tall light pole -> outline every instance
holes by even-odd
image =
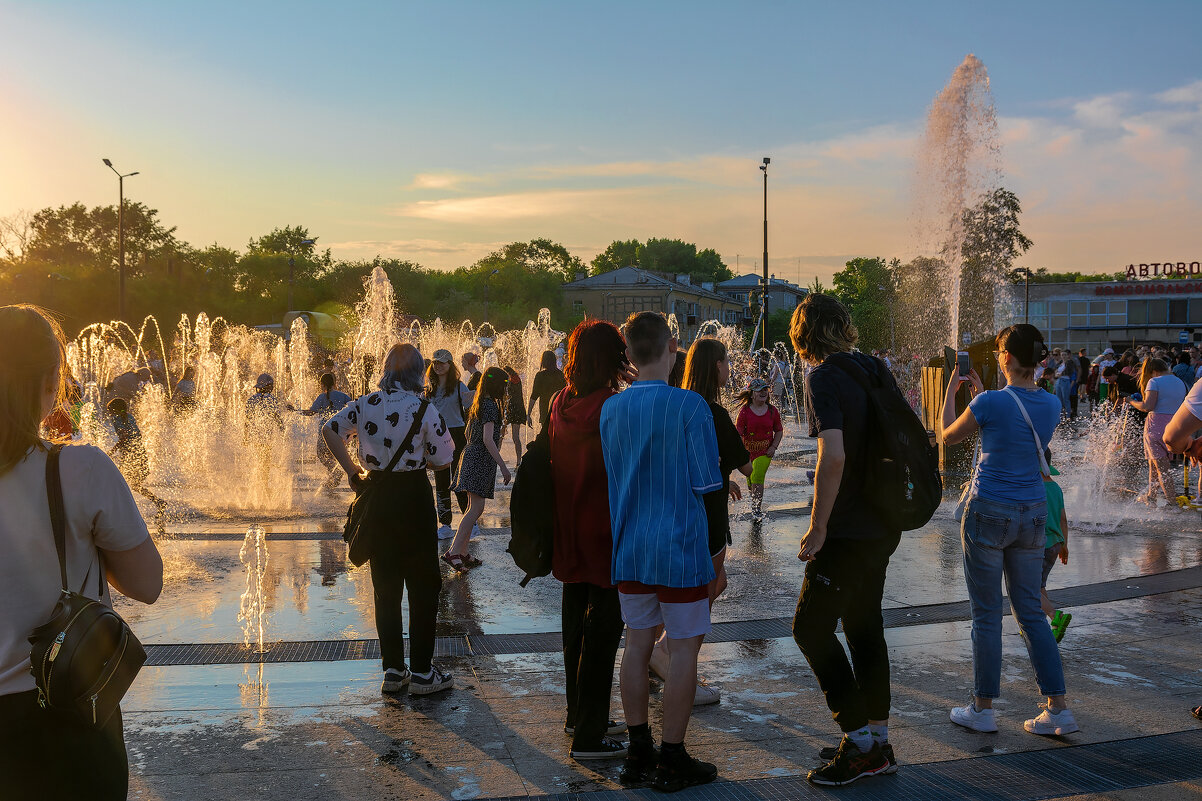
[[[136,171],[126,174],[121,174],[112,164],[109,158],[102,158],[103,163],[117,175],[119,180],[119,280],[119,300],[118,319],[124,319],[125,313],[125,259],[123,214],[124,208],[123,185],[123,179],[140,173]]]
[[[767,349],[768,302],[769,286],[768,259],[768,233],[767,210],[767,169],[770,162],[770,157],[764,157],[760,168],[763,173],[763,189],[764,193],[763,202],[763,278],[762,314],[764,319],[762,338],[762,347]]]

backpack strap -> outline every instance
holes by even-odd
[[[873,389],[873,380],[880,384],[879,372],[871,376],[872,380],[870,380],[868,371],[861,366],[849,353],[838,353],[828,357],[827,362],[837,367],[852,378],[867,393]],[[875,357],[871,357],[874,362],[878,361]]]
[[[411,426],[405,438],[396,451],[388,464],[384,469],[384,472],[391,472],[399,462],[402,455],[408,451],[417,432],[420,428],[424,419],[425,413],[429,405],[428,401],[423,399],[420,403],[417,411],[414,416]]]
[[[64,502],[59,467],[59,458],[62,448],[62,444],[54,444],[49,449],[46,465],[46,482],[51,522],[60,569],[61,585],[64,592],[69,592],[67,580],[66,563],[65,520]]]

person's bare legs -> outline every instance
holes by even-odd
[[[519,424],[511,424],[512,433],[512,437],[515,453],[515,460],[520,461],[522,454],[523,446]]]
[[[625,719],[628,726],[636,726],[648,723],[649,689],[648,667],[657,633],[658,627],[647,629],[633,629],[628,626],[620,671],[620,691]]]
[[[663,741],[669,743],[680,743],[684,741],[695,695],[697,680],[697,661],[703,635],[683,639],[668,638],[667,645],[670,657],[669,672],[663,691]]]
[[[1055,606],[1051,602],[1046,593],[1046,590],[1041,589],[1041,608],[1045,615],[1050,618],[1054,617],[1056,610]]]
[[[463,555],[467,554],[467,547],[472,529],[481,515],[484,507],[484,497],[468,492],[469,507],[461,517],[456,534],[447,553]]]
[[[1150,473],[1154,470],[1158,483],[1167,503],[1172,504],[1175,502],[1175,497],[1171,494],[1167,477],[1170,467],[1167,460],[1158,459],[1150,463]],[[1149,502],[1154,491],[1150,481],[1149,494]]]

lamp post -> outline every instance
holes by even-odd
[[[762,347],[767,349],[768,302],[769,284],[768,261],[768,233],[767,210],[767,169],[770,162],[770,157],[764,157],[760,168],[763,173],[763,271],[762,281],[763,285],[762,310],[763,320]]]
[[[136,171],[126,174],[121,174],[112,164],[111,160],[103,157],[102,162],[117,175],[119,180],[119,217],[118,221],[119,227],[118,233],[119,243],[119,294],[118,315],[119,319],[124,319],[125,313],[125,262],[123,213],[124,208],[123,179],[140,173]]]

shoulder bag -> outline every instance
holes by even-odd
[[[126,622],[107,604],[84,596],[67,588],[65,518],[59,463],[61,445],[54,445],[47,456],[46,478],[51,520],[60,569],[62,592],[51,619],[31,634],[31,669],[37,688],[39,706],[63,712],[84,723],[100,727],[108,721],[146,660],[145,650]],[[103,598],[105,574],[102,563],[99,572],[99,593]]]
[[[368,561],[371,555],[371,534],[364,522],[368,521],[371,502],[376,493],[377,485],[371,481],[365,481],[355,488],[355,496],[348,509],[343,538],[348,545],[348,559],[357,567]],[[410,429],[389,462],[381,472],[391,473],[404,453],[408,452],[416,434],[421,427],[429,402],[423,398],[416,412]]]

